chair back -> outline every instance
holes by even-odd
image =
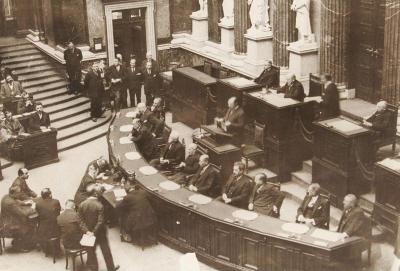
[[[217,179],[213,187],[211,188],[210,195],[213,198],[217,197],[221,195],[222,189],[221,173],[222,167],[218,166],[214,164],[210,163],[210,165],[217,173]]]
[[[272,87],[270,88],[277,89],[280,87],[280,67],[278,66],[273,65],[272,64],[271,69],[276,71],[276,76],[275,81],[274,79],[275,84],[274,86],[270,86]]]
[[[264,142],[265,128],[266,126],[255,121],[254,126],[254,145],[262,149],[264,149]]]
[[[330,194],[324,194],[320,193],[320,196],[327,201],[328,208],[326,208],[327,210],[327,215],[326,213],[327,220],[323,226],[324,229],[328,229],[329,231],[330,221],[330,210],[331,202],[331,198]]]
[[[310,73],[309,86],[309,92],[308,96],[310,97],[321,96],[324,88],[324,86],[321,82],[320,76],[314,75]]]
[[[390,125],[388,129],[388,134],[395,137],[397,132],[397,128],[398,112],[398,107],[394,105],[390,104],[387,104],[387,109],[391,114],[390,121]]]
[[[205,60],[204,63],[204,67],[203,69],[204,73],[205,73],[211,76],[212,74],[212,62]]]

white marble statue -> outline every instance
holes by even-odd
[[[207,0],[199,0],[200,9],[199,10],[192,13],[193,16],[208,17],[208,5]]]
[[[311,29],[310,16],[310,0],[294,0],[291,6],[291,9],[296,12],[296,27],[298,30],[298,38],[299,42],[310,41],[311,41],[312,37],[313,37]]]
[[[269,7],[268,0],[248,0],[248,5],[250,5],[250,9],[249,13],[251,24],[251,28],[247,31],[249,32],[270,31],[271,27],[269,23]]]
[[[234,24],[234,0],[223,0],[222,6],[223,10],[223,18],[221,18],[220,23],[226,25],[233,26]]]

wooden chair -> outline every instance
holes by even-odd
[[[391,145],[392,145],[392,151],[395,152],[396,148],[396,143],[397,125],[398,111],[398,107],[394,105],[390,104],[387,104],[387,110],[391,113],[390,124],[390,125],[379,140],[378,142],[378,146],[379,148],[384,146]]]
[[[248,172],[248,163],[250,159],[253,159],[261,157],[263,162],[263,160],[264,152],[264,141],[265,125],[255,122],[254,133],[254,143],[251,145],[243,145],[242,148],[242,157],[245,161],[246,172]],[[263,163],[262,164],[261,166],[263,166]]]
[[[310,97],[321,96],[323,92],[324,86],[321,82],[321,81],[320,77],[311,73],[310,72],[309,87],[309,92],[308,97]]]
[[[84,265],[83,256],[83,254],[87,254],[87,249],[83,247],[82,248],[76,249],[65,249],[66,268],[67,269],[68,269],[69,263],[69,259],[70,257],[72,261],[73,271],[76,271],[76,257],[78,257],[79,256],[81,260],[81,264]]]
[[[330,213],[331,199],[330,194],[324,194],[320,193],[320,196],[325,199],[327,200],[327,206],[328,204],[327,213],[326,215],[328,219],[327,220],[323,226],[323,228],[329,230],[330,222]]]
[[[60,238],[58,237],[54,237],[56,238],[51,238],[48,240],[47,241],[48,247],[49,247],[51,251],[51,255],[53,260],[53,265],[56,261],[56,258],[58,253],[60,250]],[[47,250],[45,253],[45,257],[49,256],[48,255]]]

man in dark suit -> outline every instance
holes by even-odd
[[[11,186],[12,187],[19,187],[20,191],[20,194],[18,195],[21,200],[25,200],[38,197],[37,196],[37,194],[29,188],[29,187],[26,181],[27,181],[29,177],[29,173],[27,169],[25,168],[20,168],[18,171],[18,176],[14,181]]]
[[[125,77],[125,69],[117,58],[114,61],[114,65],[113,65],[108,69],[107,76],[109,83],[110,81],[111,86],[110,88],[112,101],[113,103],[113,110],[117,112],[119,112],[121,107],[122,106],[126,105],[126,95],[124,95],[124,91],[126,94],[126,88],[124,83]],[[125,98],[125,103],[124,101]]]
[[[179,133],[175,131],[172,131],[169,137],[168,143],[164,148],[162,151],[159,159],[153,159],[149,164],[156,168],[161,170],[164,169],[169,169],[174,166],[179,165],[185,158],[185,148],[179,140]]]
[[[86,173],[83,177],[79,186],[75,194],[74,201],[77,207],[78,206],[79,206],[81,202],[83,202],[88,197],[88,193],[87,188],[88,190],[89,185],[94,184],[96,183],[96,179],[98,172],[94,165],[89,165],[89,166]]]
[[[226,203],[240,208],[247,209],[249,201],[249,199],[253,186],[250,180],[244,176],[245,165],[241,162],[234,162],[233,173],[228,180],[222,190],[222,196],[218,198],[220,200]]]
[[[329,205],[327,199],[320,196],[320,185],[316,183],[312,183],[309,187],[306,195],[302,203],[298,209],[297,212],[296,222],[310,224],[319,228],[324,228],[328,229],[329,225],[328,226],[329,216]]]
[[[41,103],[37,103],[36,106],[36,113],[32,114],[29,120],[28,129],[28,131],[32,133],[37,132],[50,127],[51,123],[50,119],[49,114],[43,111],[43,106]]]
[[[141,67],[143,71],[146,69],[146,65],[149,61],[150,63],[151,61],[152,67],[154,70],[154,72],[158,74],[160,70],[159,71],[159,67],[158,62],[153,59],[152,54],[151,52],[147,52],[146,55],[146,59],[142,61],[142,65]]]
[[[141,102],[141,90],[142,72],[140,68],[136,67],[136,60],[137,59],[133,58],[130,61],[130,65],[127,69],[125,78],[130,97],[131,107],[133,107],[137,104]],[[136,101],[135,103],[135,99],[136,97]]]
[[[284,97],[286,98],[290,98],[298,101],[303,102],[305,97],[304,89],[302,85],[299,81],[296,80],[296,76],[293,74],[289,74],[287,78],[287,83],[282,87],[278,90],[278,93],[284,93]]]
[[[109,245],[107,234],[107,228],[105,224],[104,213],[104,208],[102,204],[99,199],[102,195],[101,188],[98,186],[94,186],[94,188],[88,192],[89,196],[86,200],[81,203],[78,209],[78,215],[79,215],[81,231],[89,235],[94,235],[96,238],[95,245],[92,247],[87,247],[88,252],[87,265],[91,270],[96,271],[99,269],[98,264],[96,253],[96,248],[98,244],[101,249],[108,271],[118,270],[120,266],[115,266]]]
[[[272,184],[267,183],[267,177],[263,172],[255,176],[255,184],[252,191],[249,202],[248,209],[263,214],[274,217],[279,218],[279,210],[283,200],[285,196],[277,187]]]
[[[344,197],[343,204],[343,213],[341,218],[339,222],[338,232],[343,233],[344,238],[355,236],[362,237],[369,237],[371,229],[367,219],[362,209],[357,206],[357,198],[354,194],[349,194]]]
[[[151,106],[156,95],[158,95],[160,87],[160,80],[159,75],[155,68],[152,66],[152,62],[146,62],[146,67],[143,71],[144,89],[145,94],[146,98],[146,104],[147,106]]]
[[[23,89],[21,85],[18,81],[14,81],[14,80],[11,75],[7,75],[6,77],[6,81],[2,84],[1,83],[0,94],[0,99],[2,100],[7,98],[11,98],[16,96],[20,96],[23,91]]]
[[[242,144],[243,139],[243,135],[245,122],[245,115],[243,110],[240,106],[236,97],[231,97],[228,101],[228,109],[225,115],[222,119],[218,118],[216,120],[219,125],[226,127],[226,132],[233,134],[233,142],[238,145]]]
[[[253,80],[255,82],[265,87],[267,90],[272,87],[276,87],[279,86],[279,79],[277,71],[272,68],[272,61],[270,60],[268,60],[265,66],[263,71],[260,75],[260,76]]]
[[[147,127],[148,130],[152,133],[154,137],[160,137],[164,129],[164,121],[157,118],[154,112],[151,111],[149,107],[148,107],[143,103],[139,103],[137,106],[137,110],[138,114],[135,116],[140,119],[143,125]]]
[[[96,122],[97,118],[101,117],[102,113],[102,101],[101,99],[103,95],[104,90],[103,79],[101,76],[97,63],[93,63],[91,68],[85,77],[84,83],[84,87],[91,102],[91,109],[90,113],[92,121]]]
[[[191,143],[187,148],[188,154],[185,160],[175,167],[175,169],[177,172],[173,175],[168,177],[168,179],[178,183],[181,184],[186,184],[186,176],[191,175],[196,173],[199,167],[199,159],[200,155],[197,151],[197,146],[195,143]]]
[[[218,181],[218,172],[210,165],[209,160],[209,155],[201,155],[199,161],[200,168],[199,168],[194,176],[190,179],[190,183],[188,188],[190,191],[197,192],[203,194],[207,196],[214,197],[217,191],[220,187]]]
[[[162,121],[165,121],[165,112],[162,98],[158,97],[157,96],[154,100],[152,105],[150,109],[154,114],[156,118]]]
[[[321,83],[325,84],[324,85],[324,90],[322,94],[322,100],[320,104],[321,108],[321,119],[328,119],[337,117],[340,115],[339,94],[336,84],[333,83],[331,75],[327,74],[323,74],[321,78]]]
[[[78,214],[75,210],[75,205],[73,200],[67,200],[65,204],[65,209],[57,218],[57,223],[60,229],[62,242],[65,249],[78,249],[81,247],[80,242],[82,237],[82,233],[80,227],[80,222]]]
[[[67,76],[69,80],[70,83],[69,88],[69,94],[74,94],[72,93],[78,94],[80,90],[81,70],[81,62],[83,58],[82,53],[80,49],[76,48],[73,42],[69,42],[68,44],[68,48],[64,51],[64,59],[66,62],[66,66]]]
[[[24,128],[17,118],[14,118],[12,112],[8,110],[4,110],[6,119],[5,120],[4,124],[4,128],[11,133],[11,135],[15,137],[24,133],[25,132]]]
[[[37,237],[42,249],[46,254],[50,253],[50,249],[58,249],[60,248],[52,248],[49,244],[48,240],[59,236],[59,229],[57,223],[57,217],[60,213],[61,209],[60,202],[57,200],[52,198],[52,194],[49,188],[46,188],[41,191],[41,198],[38,198],[36,202],[36,209],[38,213],[38,218],[39,220],[37,232]]]
[[[134,119],[132,122],[133,127],[132,129],[131,136],[131,140],[137,144],[135,145],[139,148],[138,149],[145,159],[149,161],[150,160],[154,158],[156,151],[156,147],[152,133],[148,129],[140,120],[141,119]]]
[[[375,113],[368,117],[364,118],[363,125],[364,125],[372,129],[377,132],[381,135],[384,135],[387,131],[388,133],[387,129],[390,128],[390,121],[391,113],[387,108],[387,102],[385,101],[381,101],[377,103],[377,109]]]

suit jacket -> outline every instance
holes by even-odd
[[[366,216],[365,216],[363,211],[360,207],[356,206],[357,207],[352,208],[348,213],[344,212],[343,213],[339,223],[338,230],[338,232],[343,232],[347,233],[348,236],[369,237],[371,229],[367,220]]]
[[[28,216],[29,214],[24,211],[22,205],[21,201],[7,194],[3,197],[1,201],[1,205],[0,220],[6,233],[14,236],[22,234],[23,235],[27,233],[32,230],[34,225],[28,221]],[[33,214],[35,211],[31,208],[29,208],[30,212]]]
[[[155,136],[158,137],[162,134],[165,125],[163,121],[157,118],[154,112],[152,112],[148,107],[145,112],[143,112],[140,116],[140,120],[142,121],[143,125],[147,127],[149,131],[157,135]]]
[[[125,76],[126,72],[125,67],[121,65],[119,71],[117,69],[115,65],[113,65],[108,68],[108,70],[106,76],[111,85],[111,89],[114,91],[119,91],[123,90],[125,86],[124,84],[125,80]],[[111,79],[120,79],[123,81],[116,83],[111,83]]]
[[[372,116],[367,119],[368,122],[372,123],[372,129],[376,131],[380,132],[384,134],[389,133],[388,129],[390,126],[391,113],[389,110],[385,110],[381,112],[375,112]]]
[[[80,222],[78,214],[75,210],[70,209],[66,209],[65,211],[60,214],[57,218],[57,223],[60,229],[62,242],[65,248],[68,249],[80,248],[80,242],[82,235],[80,227]]]
[[[264,71],[253,81],[261,85],[266,86],[266,88],[275,87],[275,86],[279,86],[279,80],[277,71],[272,68],[268,69],[264,69]]]
[[[321,228],[325,228],[327,223],[329,219],[329,205],[327,199],[324,198],[320,196],[319,195],[314,205],[311,210],[307,212],[308,205],[311,201],[312,197],[307,194],[303,200],[302,203],[298,209],[297,212],[296,221],[298,217],[298,216],[302,215],[307,218],[314,219],[315,223],[315,226]]]
[[[81,62],[83,58],[81,50],[77,48],[75,48],[73,52],[71,49],[66,49],[64,52],[64,59],[66,62],[66,68],[68,73],[71,73],[76,72],[81,70]]]
[[[2,99],[14,97],[17,95],[21,95],[21,94],[23,91],[23,89],[19,81],[13,81],[13,89],[10,88],[7,82],[5,82],[1,85],[0,92],[0,98]]]
[[[152,68],[154,71],[154,72],[158,74],[160,70],[159,71],[159,67],[158,62],[153,59],[151,60],[152,64]],[[146,68],[147,59],[144,59],[142,62],[141,68],[143,73],[145,72]]]
[[[199,159],[200,155],[197,153],[186,156],[185,162],[185,166],[183,170],[184,173],[189,174],[195,174],[199,168]]]
[[[136,90],[141,88],[142,74],[142,70],[136,66],[134,71],[133,72],[130,66],[126,68],[126,73],[125,77],[126,85],[127,88]]]
[[[328,119],[337,117],[340,115],[339,94],[337,87],[334,83],[330,83],[326,88],[323,93],[322,95],[321,110],[322,111],[321,118],[324,119]]]
[[[74,197],[74,201],[77,207],[81,203],[88,198],[88,195],[86,189],[89,184],[96,183],[96,181],[93,177],[86,173],[83,177],[79,186],[76,192]]]
[[[17,118],[12,118],[12,120],[5,120],[4,127],[6,129],[13,135],[21,135],[25,131],[23,126],[22,125]]]
[[[81,230],[85,233],[88,231],[92,232],[96,235],[100,234],[105,233],[106,229],[104,215],[104,208],[101,202],[97,198],[93,197],[89,197],[81,203],[78,209],[78,214],[80,221],[80,226]]]
[[[216,189],[218,186],[218,172],[210,165],[207,167],[201,175],[203,168],[199,168],[194,176],[190,179],[190,184],[196,187],[198,191],[197,192],[208,196],[213,197],[215,193],[213,193]]]
[[[273,207],[275,206],[279,209],[285,195],[277,189],[277,188],[270,184],[265,184],[261,187],[254,185],[253,190],[250,197],[249,203],[253,203],[254,207],[254,211],[270,216],[275,217],[279,217],[279,212],[274,212]]]
[[[155,149],[156,147],[154,138],[151,132],[146,126],[142,125],[139,130],[140,131],[132,130],[132,141],[136,143],[136,145],[143,156],[146,160],[149,160],[153,158],[155,153]]]
[[[152,69],[150,74],[148,73],[146,69],[145,68],[142,72],[143,76],[144,86],[144,90],[146,94],[149,94],[156,95],[159,93],[160,85],[160,80],[158,72],[157,72],[153,69]]]
[[[253,185],[249,179],[242,175],[237,180],[232,174],[229,179],[223,188],[222,193],[223,195],[225,192],[226,196],[232,200],[230,204],[240,208],[247,209],[250,195],[253,187]]]
[[[39,217],[39,223],[38,227],[37,232],[39,239],[43,240],[47,240],[51,238],[59,236],[59,229],[57,223],[57,218],[60,213],[61,209],[60,202],[55,199],[47,199],[39,198],[36,202],[36,209],[38,213]]]
[[[224,117],[224,121],[228,121],[232,124],[228,127],[228,132],[233,134],[239,143],[240,142],[242,141],[243,131],[245,123],[245,114],[242,108],[238,107],[233,109],[228,109]]]
[[[20,177],[17,177],[12,184],[11,187],[15,187],[17,186],[19,187],[21,192],[20,193],[19,197],[21,200],[25,200],[30,198],[34,198],[38,195],[33,191],[31,190],[24,179]]]
[[[172,142],[167,144],[164,148],[161,153],[161,157],[170,161],[170,165],[175,165],[179,164],[184,161],[185,157],[185,147],[178,141],[176,142]]]
[[[285,93],[284,97],[287,98],[291,98],[298,101],[303,102],[306,95],[305,95],[303,86],[302,85],[299,81],[295,80],[294,82],[289,85],[287,82],[278,92],[279,93]]]
[[[42,112],[42,116],[41,119],[39,115],[36,111],[36,113],[32,114],[30,118],[29,117],[28,131],[30,132],[34,132],[41,131],[40,126],[50,127],[51,123],[50,118],[48,113],[44,112]]]
[[[103,91],[104,93],[103,77],[102,79],[98,72],[91,69],[86,75],[85,78],[84,83],[84,87],[86,90],[89,98],[103,97],[102,96]]]

